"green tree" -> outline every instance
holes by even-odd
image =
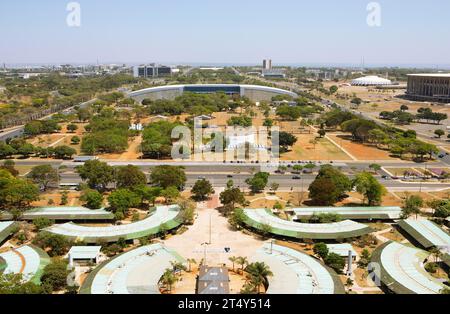
[[[21,212],[29,208],[30,204],[35,201],[39,200],[39,191],[38,187],[31,182],[27,180],[22,179],[13,177],[8,171],[4,170],[0,170],[0,209],[5,210],[9,212],[13,212],[17,211]]]
[[[258,193],[265,189],[268,183],[269,175],[269,173],[263,172],[258,172],[251,178],[249,178],[245,181],[249,186],[253,194],[254,193]]]
[[[416,215],[420,214],[420,211],[424,204],[423,200],[420,196],[416,195],[407,195],[404,200],[403,202],[401,218],[403,219],[407,219],[408,218],[412,215]]]
[[[68,203],[68,196],[69,192],[67,191],[63,191],[59,194],[61,194],[61,203],[59,204],[63,205],[67,205]]]
[[[38,217],[40,218],[35,218],[33,221],[33,223],[37,229],[37,230],[41,230],[46,228],[49,227],[55,223],[55,221],[45,217]]]
[[[30,143],[26,143],[21,146],[17,148],[17,153],[24,157],[24,158],[28,158],[28,157],[36,152],[36,148],[31,144]]]
[[[59,146],[55,147],[53,153],[54,151],[55,158],[60,159],[71,159],[72,157],[72,156],[76,154],[76,150],[70,146],[62,145],[63,146]]]
[[[369,207],[380,204],[382,200],[382,198],[387,192],[386,188],[375,179],[370,173],[366,172],[361,173],[357,174],[355,180],[354,178],[353,184],[355,187],[357,192],[363,195],[367,199]]]
[[[78,128],[79,127],[75,124],[69,124],[68,126],[67,124],[67,129],[70,133],[74,133]]]
[[[79,174],[83,181],[87,181],[89,187],[99,190],[104,190],[107,188],[108,184],[114,181],[114,168],[105,163],[98,160],[88,160],[84,165],[76,167],[76,172]]]
[[[160,283],[164,285],[170,293],[170,290],[171,292],[173,286],[178,280],[178,279],[173,272],[173,270],[171,269],[166,269],[161,278]]]
[[[278,136],[279,143],[280,149],[281,152],[285,152],[289,150],[289,148],[293,146],[297,141],[298,140],[296,136],[290,133],[284,132],[273,132],[272,137],[272,138],[276,138]]]
[[[130,165],[122,167],[118,167],[116,171],[116,182],[118,188],[128,188],[133,189],[134,187],[147,184],[147,179],[145,174],[136,166]]]
[[[70,272],[67,266],[68,266],[66,261],[61,259],[54,259],[51,263],[45,266],[41,280],[43,285],[50,288],[51,291],[61,291],[67,287],[67,278]]]
[[[329,165],[324,165],[326,166],[322,166],[315,180],[311,184],[309,188],[310,197],[313,203],[320,205],[326,206],[333,205],[344,197],[346,192],[351,191],[352,183],[349,178],[337,169]]]
[[[84,189],[80,198],[81,201],[84,202],[84,206],[91,209],[99,209],[102,207],[103,199],[103,195],[99,192],[97,190],[89,189]]]
[[[61,256],[67,253],[68,249],[73,244],[67,238],[61,235],[55,234],[50,233],[45,231],[40,231],[37,235],[33,241],[33,245],[34,244],[47,251],[50,256]]]
[[[166,203],[171,203],[180,196],[180,191],[174,186],[169,186],[161,192],[161,195],[166,199]]]
[[[260,231],[263,237],[266,238],[272,233],[272,227],[268,224],[262,224],[260,227]]]
[[[440,138],[445,135],[445,131],[441,129],[438,129],[434,131],[434,134],[438,136]]]
[[[226,205],[230,205],[233,209],[235,208],[236,204],[242,205],[242,206],[246,204],[246,200],[243,192],[238,188],[229,188],[231,189],[227,189],[222,192],[221,193],[219,197],[221,203],[226,206]]]
[[[184,167],[170,166],[157,166],[152,170],[150,177],[151,182],[155,185],[164,188],[164,189],[171,186],[174,186],[181,190],[184,186],[187,180],[185,172]]]
[[[338,86],[334,85],[332,85],[329,89],[329,90],[331,94],[335,94],[338,90]]]
[[[241,266],[241,270],[242,274],[245,268],[247,264],[248,266],[248,261],[247,257],[242,257],[242,256],[237,258],[236,263]]]
[[[2,141],[0,141],[0,159],[8,158],[15,154],[16,153],[16,149],[15,149],[10,145]]]
[[[294,107],[287,105],[283,105],[278,107],[275,114],[284,120],[294,121],[300,118],[301,114],[301,110],[300,107]]]
[[[71,144],[74,145],[78,145],[81,141],[80,137],[76,136],[73,136],[71,139]]]
[[[138,207],[141,203],[141,200],[137,194],[127,189],[118,189],[113,191],[108,198],[108,201],[111,208],[116,217],[116,219],[121,220],[125,217],[128,212],[130,208]]]
[[[29,174],[26,176],[30,179],[36,184],[37,184],[45,191],[48,189],[49,185],[53,184],[57,184],[59,181],[59,175],[56,169],[55,169],[50,165],[39,165],[41,166],[37,166],[33,167]]]
[[[2,166],[0,166],[0,170],[2,169],[7,171],[12,175],[15,177],[18,177],[20,173],[19,172],[15,167],[15,162],[12,160],[5,160]]]
[[[329,250],[326,244],[321,242],[314,245],[313,250],[314,254],[315,254],[321,258],[324,259],[328,256]]]
[[[371,259],[371,255],[369,251],[367,249],[363,249],[362,253],[361,251],[360,259],[358,262],[358,267],[364,269],[366,269],[369,264]]]
[[[0,295],[9,295],[16,294],[20,295],[35,294],[44,294],[42,287],[24,279],[22,274],[16,274],[12,273],[8,274],[0,274]]]
[[[334,253],[329,253],[324,260],[325,264],[332,268],[339,274],[341,274],[345,266],[345,259],[339,255]]]
[[[268,286],[268,277],[269,277],[273,276],[273,272],[271,271],[269,266],[262,262],[253,262],[255,263],[248,264],[245,270],[250,276],[250,281],[252,285],[256,288],[256,291],[259,295],[261,286],[262,285]]]
[[[196,182],[191,190],[191,194],[192,192],[194,200],[202,201],[206,199],[211,195],[215,193],[211,183],[207,180],[206,179],[202,179],[197,181]]]
[[[376,164],[371,164],[370,166],[369,164],[369,169],[371,169],[375,172],[376,172],[380,171],[382,167],[380,166],[382,165]]]

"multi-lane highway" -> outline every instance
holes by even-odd
[[[236,187],[247,188],[246,179],[252,177],[252,173],[235,173],[232,168],[228,173],[213,171],[201,171],[188,167],[187,172],[187,182],[186,187],[192,187],[197,180],[205,178],[211,182],[214,187],[224,187],[229,180],[233,180]],[[296,175],[289,172],[284,174],[271,174],[269,181],[269,185],[272,183],[278,183],[280,189],[284,190],[288,189],[292,189],[296,191],[303,190],[307,190],[308,187],[315,178],[315,174],[306,174]],[[387,179],[383,179],[381,175],[377,175],[377,179],[390,190],[412,191],[423,190],[441,190],[450,188],[450,183],[426,182],[427,183],[409,182],[405,182],[397,180]],[[76,172],[68,170],[61,173],[61,184],[70,185],[74,185],[83,182]],[[350,179],[355,176],[349,175]],[[144,172],[149,175],[148,171]],[[293,179],[297,176],[300,178]]]

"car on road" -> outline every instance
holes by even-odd
[[[233,178],[233,175],[227,175],[227,178]]]
[[[295,180],[299,180],[302,178],[299,176],[293,176],[292,179]]]
[[[206,180],[206,177],[204,176],[198,176],[198,180]]]

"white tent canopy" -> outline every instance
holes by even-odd
[[[363,77],[353,80],[352,79],[351,85],[356,86],[377,86],[388,85],[392,85],[392,81],[387,79],[376,76],[365,76],[367,77]]]

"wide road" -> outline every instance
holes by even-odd
[[[214,187],[225,187],[229,180],[233,180],[235,186],[243,188],[247,188],[246,179],[251,177],[251,174],[223,174],[211,173],[207,174],[203,173],[199,174],[187,173],[187,182],[186,187],[190,189],[197,180],[205,178],[210,181]],[[386,180],[381,178],[381,176],[377,176],[377,179],[390,190],[408,191],[427,190],[435,190],[450,189],[450,183],[408,183],[390,179]],[[294,174],[272,174],[269,179],[269,185],[272,183],[277,183],[280,185],[280,189],[284,189],[284,190],[293,188],[296,192],[297,191],[302,189],[306,191],[308,187],[315,178],[315,175],[300,175],[301,179],[294,179]],[[61,173],[61,184],[77,184],[82,182],[82,181],[78,174],[73,172],[67,172],[65,173]]]

